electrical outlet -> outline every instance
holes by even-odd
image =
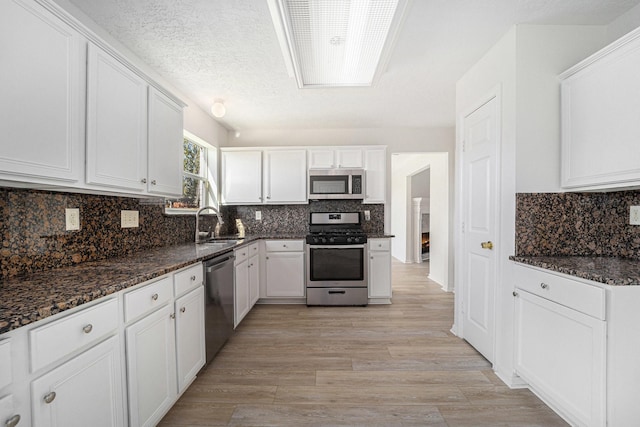
[[[80,230],[80,221],[79,208],[65,208],[66,228],[67,231],[73,231]]]
[[[261,211],[256,211],[255,214],[255,220],[260,221],[262,220],[262,216]]]
[[[630,213],[629,224],[632,225],[640,225],[640,206],[631,206],[630,209]]]
[[[370,216],[370,212],[369,210],[365,210],[364,213],[364,218],[366,221],[370,221],[371,217]]]
[[[132,210],[121,210],[121,228],[134,228],[139,227],[139,212]]]

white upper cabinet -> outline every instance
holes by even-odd
[[[262,152],[258,150],[253,151],[222,151],[222,162],[221,166],[222,180],[222,195],[221,199],[223,204],[262,204]]]
[[[308,150],[308,155],[309,169],[324,168],[363,168],[363,149],[355,147],[343,148],[329,147],[331,148],[314,148]]]
[[[35,2],[16,0],[0,1],[0,41],[2,39],[0,77],[0,117],[3,142],[0,146],[0,174],[11,180],[31,181],[35,178],[51,179],[67,185],[80,180],[82,175],[82,123],[84,102],[82,96],[84,61],[83,40],[77,32]]]
[[[154,88],[149,86],[148,137],[148,177],[147,184],[148,192],[163,195],[172,195],[180,197],[182,193],[182,161],[183,139],[183,111],[182,107]]]
[[[386,148],[373,148],[364,150],[365,183],[366,187],[364,203],[385,203],[386,197]]]
[[[562,105],[562,187],[570,189],[620,188],[640,185],[640,150],[637,145],[640,140],[640,121],[637,116],[640,109],[640,44],[640,28],[578,64],[561,75],[562,83],[561,97]]]
[[[94,45],[89,43],[88,53],[87,112],[87,183],[121,188],[136,191],[145,191],[147,187],[147,83],[111,55]]]
[[[265,150],[264,155],[264,177],[265,203],[278,204],[307,203],[307,181],[306,150]]]

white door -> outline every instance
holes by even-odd
[[[497,99],[493,98],[481,107],[464,118],[463,169],[463,201],[462,208],[464,249],[463,250],[463,337],[490,361],[494,360],[494,327],[496,263],[495,251],[492,245],[496,242],[497,164],[498,133],[497,116]]]
[[[285,150],[279,151],[265,151],[264,176],[265,203],[307,203],[307,175],[306,154],[306,150]]]
[[[222,193],[222,204],[260,204],[263,202],[262,195],[262,151],[222,151],[221,167],[222,169]]]
[[[198,372],[205,364],[205,346],[204,313],[205,306],[204,299],[204,286],[199,286],[186,295],[176,300],[176,333],[178,392],[182,393],[195,377]]]

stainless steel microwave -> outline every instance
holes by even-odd
[[[309,186],[308,199],[313,200],[336,199],[363,199],[365,186],[365,173],[364,169],[309,169]]]

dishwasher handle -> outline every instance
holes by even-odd
[[[235,259],[235,255],[228,255],[230,256],[221,257],[218,259],[213,259],[209,261],[205,264],[206,272],[210,273],[219,269],[229,262],[233,261]]]

